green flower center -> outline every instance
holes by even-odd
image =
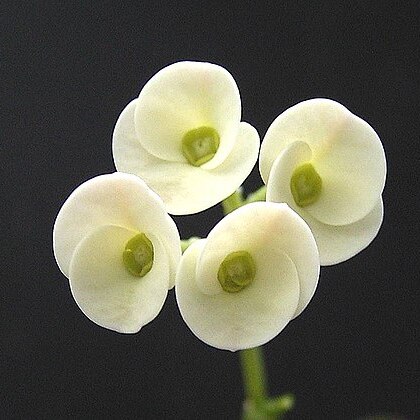
[[[240,291],[252,283],[255,277],[256,271],[255,263],[251,255],[246,251],[238,251],[228,254],[221,264],[219,268],[217,276],[220,284],[224,291],[231,293],[235,293]]]
[[[310,205],[318,200],[322,190],[322,180],[311,163],[306,163],[294,169],[290,182],[290,188],[295,202],[298,206],[303,207]]]
[[[154,249],[152,243],[144,233],[140,233],[129,240],[126,245],[123,254],[123,263],[126,268],[133,276],[142,277],[146,275],[152,268],[154,260]]]
[[[182,143],[182,152],[190,164],[195,166],[199,166],[211,160],[215,155],[218,149],[220,141],[219,135],[215,129],[211,127],[203,126],[189,131],[183,136]]]

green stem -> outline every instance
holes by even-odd
[[[256,347],[252,349],[242,350],[240,354],[242,368],[242,372],[244,384],[245,400],[243,405],[242,418],[244,420],[262,420],[275,419],[277,418],[276,413],[265,409],[267,402],[267,380],[264,363],[264,357],[262,347]]]
[[[252,193],[250,193],[247,197],[245,201],[245,205],[246,204],[258,201],[266,201],[266,193],[267,187],[264,185]]]
[[[243,192],[242,188],[240,188],[237,190],[231,195],[225,199],[221,202],[223,209],[224,214],[226,215],[230,213],[243,205],[244,205],[244,201]]]
[[[240,356],[243,376],[245,396],[248,399],[256,400],[265,398],[267,391],[267,383],[264,362],[263,352],[261,347],[254,348],[248,349],[240,351]]]
[[[271,415],[278,419],[282,418],[285,413],[291,410],[294,406],[295,399],[294,395],[290,394],[285,394],[280,396],[268,399],[262,402],[259,406],[261,409],[263,411],[269,415]]]
[[[181,242],[181,248],[183,254],[187,248],[194,242],[200,239],[202,239],[194,236],[187,239],[182,239]]]

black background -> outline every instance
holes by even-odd
[[[306,98],[319,97],[333,98],[370,123],[381,137],[388,159],[388,178],[384,193],[385,219],[378,237],[365,251],[345,263],[322,269],[319,287],[308,309],[265,347],[271,393],[294,392],[298,400],[290,419],[351,419],[374,413],[398,413],[408,419],[420,418],[418,369],[419,331],[418,293],[419,275],[418,253],[419,129],[418,75],[419,9],[417,1],[372,2],[361,1],[225,2],[170,2],[65,1],[1,2],[0,26],[1,152],[1,258],[2,263],[0,317],[0,418],[51,418],[238,419],[243,392],[237,354],[210,348],[194,337],[180,318],[172,291],[160,315],[137,335],[122,335],[100,328],[85,318],[71,297],[68,282],[58,269],[52,256],[51,229],[60,206],[74,188],[93,176],[114,171],[111,150],[112,129],[120,112],[154,73],[172,62],[188,59],[212,62],[226,67],[235,77],[242,95],[243,119],[254,125],[262,136],[277,114]],[[219,206],[198,215],[176,218],[182,236],[205,235],[222,215]],[[262,183],[256,169],[245,183],[248,192]]]

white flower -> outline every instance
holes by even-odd
[[[79,186],[69,197],[61,208],[54,225],[53,238],[53,247],[56,260],[63,274],[69,278],[71,290],[75,300],[86,316],[99,325],[119,332],[134,333],[157,316],[166,298],[168,289],[174,286],[175,272],[181,256],[180,240],[178,231],[174,222],[168,215],[160,198],[137,176],[120,173],[97,176]]]
[[[123,111],[116,124],[113,136],[113,156],[117,170],[138,175],[162,198],[169,213],[177,215],[195,213],[206,209],[218,203],[233,193],[250,173],[258,158],[259,136],[255,129],[245,122],[241,122],[241,103],[238,88],[230,73],[221,67],[210,63],[194,62],[178,62],[161,70],[148,81],[140,93],[139,97],[131,102]]]
[[[338,103],[327,99],[311,99],[293,106],[277,117],[269,128],[262,142],[260,158],[260,173],[267,186],[267,201],[285,202],[303,217],[310,227],[315,237],[319,249],[321,265],[331,265],[347,260],[365,248],[376,236],[383,219],[383,208],[381,195],[384,187],[386,174],[386,161],[381,141],[371,126]]]
[[[285,204],[259,202],[246,205],[229,214],[215,226],[206,239],[194,242],[183,254],[177,273],[175,290],[178,304],[182,317],[196,336],[209,345],[222,349],[234,351],[258,346],[267,342],[277,335],[292,319],[302,312],[312,297],[316,288],[320,270],[318,253],[315,241],[309,228],[303,220]]]

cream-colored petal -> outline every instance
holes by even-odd
[[[181,314],[184,320],[195,335],[204,342],[216,348],[234,351],[259,346],[274,338],[288,323],[295,313],[299,295],[299,283],[297,271],[291,259],[281,251],[271,254],[272,258],[267,258],[261,254],[255,255],[257,266],[256,278],[249,286],[237,293],[222,292],[215,295],[204,294],[197,286],[196,279],[196,265],[200,254],[205,246],[205,239],[194,243],[187,249],[182,258],[177,274],[176,289],[176,297]],[[265,260],[266,264],[259,264],[261,258]]]
[[[157,316],[163,305],[167,295],[169,276],[169,261],[164,247],[156,237],[149,236],[154,248],[154,262],[151,270],[143,277],[134,277],[128,272],[123,264],[122,256],[126,243],[139,232],[116,226],[103,226],[91,232],[79,243],[74,253],[70,266],[70,285],[73,296],[80,308],[87,317],[100,326],[122,333],[134,333]]]
[[[238,88],[231,74],[223,68],[213,64],[202,62],[178,62],[162,69],[148,81],[140,93],[135,112],[135,125],[138,138],[142,145],[149,153],[166,160],[180,162],[187,162],[182,153],[181,144],[182,138],[188,131],[203,126],[209,126],[215,129],[220,137],[219,149],[208,167],[215,166],[221,163],[232,149],[236,136],[241,115],[241,104]]]
[[[327,99],[313,99],[301,103],[287,110],[276,119],[270,127],[265,137],[261,148],[260,165],[261,174],[267,183],[268,174],[277,156],[294,141],[305,141],[313,151],[312,163],[322,179],[323,185],[322,192],[318,201],[304,209],[323,223],[338,225],[352,223],[364,217],[373,209],[384,187],[386,172],[386,164],[384,152],[381,142],[372,127],[338,103]]]
[[[289,186],[291,175],[295,167],[305,162],[310,155],[308,152],[309,148],[305,143],[299,142],[295,142],[282,152],[273,164],[267,186],[267,190],[266,197],[268,201],[288,203],[305,221],[311,229],[317,243],[321,265],[333,265],[344,261],[352,257],[368,246],[375,237],[381,225],[383,217],[383,207],[381,198],[368,215],[356,222],[346,225],[329,225],[321,222],[315,218],[304,208],[298,207],[295,203]]]
[[[302,141],[307,143],[314,153],[318,146],[328,141],[342,123],[343,119],[347,117],[350,112],[343,106],[332,100],[320,98],[316,98],[301,102],[287,109],[275,119],[268,129],[261,146],[260,161],[260,169],[261,175],[265,183],[267,182],[271,167],[278,155],[290,144],[297,141]]]
[[[281,253],[287,255],[293,262],[296,267],[300,284],[300,295],[298,305],[294,316],[299,315],[307,305],[314,294],[317,285],[320,269],[318,252],[314,238],[307,224],[292,210],[285,204],[262,202],[256,202],[244,206],[229,214],[217,224],[209,234],[205,247],[200,256],[197,267],[197,284],[201,291],[210,295],[221,293],[222,289],[217,279],[217,272],[221,263],[228,253],[239,251],[246,251],[253,255],[265,255],[268,261],[274,255]],[[260,265],[267,264],[263,260]]]
[[[100,226],[113,224],[159,237],[164,244],[170,260],[171,280],[170,288],[173,283],[176,267],[181,255],[181,251],[179,233],[175,224],[165,210],[162,200],[137,176],[121,173],[115,173],[98,176],[85,182],[73,191],[61,208],[55,222],[53,233],[53,245],[55,257],[62,272],[68,277],[69,267],[75,248],[82,239]]]
[[[183,163],[166,161],[149,154],[139,143],[132,123],[136,101],[132,101],[125,109],[118,120],[114,131],[113,142],[113,153],[115,165],[118,170],[138,175],[162,198],[169,213],[177,215],[197,213],[218,203],[230,195],[240,186],[251,171],[257,161],[259,146],[259,136],[255,129],[250,125],[244,122],[239,123],[239,131],[233,149],[224,162],[216,168],[209,170]]]
[[[373,240],[376,236],[382,223],[383,217],[383,208],[382,199],[380,199],[371,212],[366,216],[360,220],[351,224],[338,226],[330,225],[325,224],[308,215],[305,218],[313,233],[318,246],[320,257],[321,265],[326,266],[336,264],[348,260],[366,248]]]
[[[343,120],[342,125],[336,128],[336,133],[330,137],[328,142],[314,152],[314,164],[323,181],[323,191],[318,201],[307,208],[308,212],[317,219],[325,223],[340,225],[352,223],[361,219],[371,212],[382,192],[385,184],[386,170],[386,162],[383,147],[375,131],[365,121],[348,112],[347,118]]]

